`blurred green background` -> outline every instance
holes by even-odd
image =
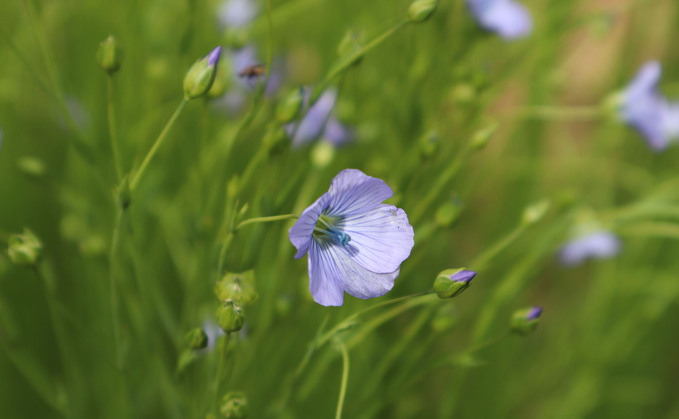
[[[322,141],[293,150],[285,139],[270,143],[277,103],[299,86],[318,86],[340,60],[338,46],[349,30],[361,47],[405,20],[408,0],[271,0],[271,33],[267,20],[267,2],[258,2],[258,17],[244,29],[224,28],[218,20],[221,1],[174,0],[101,2],[6,0],[0,5],[0,238],[5,248],[11,235],[29,228],[44,244],[37,267],[15,266],[5,251],[0,254],[0,418],[221,417],[222,396],[234,391],[246,394],[250,417],[332,417],[336,410],[343,368],[340,346],[348,348],[349,366],[343,416],[352,418],[479,417],[566,418],[679,417],[679,335],[675,332],[679,311],[679,204],[678,147],[654,154],[636,131],[608,117],[571,118],[568,109],[597,106],[625,86],[644,62],[658,59],[663,65],[662,93],[679,98],[678,4],[672,0],[524,0],[536,25],[528,38],[509,42],[479,28],[462,0],[442,0],[429,21],[401,26],[330,83],[340,89],[334,114],[356,134],[353,143],[335,150]],[[349,166],[382,179],[396,191],[390,202],[406,211],[415,230],[415,246],[390,294],[372,301],[346,296],[343,308],[321,307],[309,296],[306,259],[296,260],[287,236],[292,220],[250,225],[230,235],[229,221],[301,212],[328,188],[333,176]],[[229,52],[243,45],[255,45],[260,63],[266,63],[269,47],[283,83],[273,94],[239,82],[225,71],[226,93],[239,92],[243,105],[229,107],[223,98],[192,100],[177,120],[121,217],[116,194],[118,186],[109,137],[108,101],[113,107],[124,173],[134,172],[181,100],[183,77],[191,65],[217,45],[225,47],[219,71],[230,69]],[[245,327],[204,350],[191,352],[183,336],[197,326],[216,333],[214,286],[224,273],[219,271],[220,250],[228,237],[224,272],[253,271],[258,300],[244,308]],[[557,251],[583,223],[595,223],[621,237],[622,249],[616,257],[566,268],[558,262]],[[479,272],[470,289],[452,300],[421,297],[376,306],[384,302],[430,289],[438,271],[465,266]],[[95,59],[99,43],[113,33],[125,54],[108,96],[107,76]],[[545,308],[538,329],[528,336],[506,335],[513,311],[534,305]],[[521,221],[526,209],[537,203],[549,203],[546,213],[532,222]],[[93,151],[87,159],[74,146],[79,140]],[[470,146],[491,132],[487,147]],[[326,342],[317,338],[335,330]]]

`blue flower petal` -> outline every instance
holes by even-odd
[[[352,140],[353,135],[352,131],[339,122],[336,117],[330,116],[329,120],[328,120],[324,130],[323,137],[335,147],[337,148],[346,144]]]
[[[308,250],[312,239],[312,235],[319,216],[324,209],[326,209],[330,198],[328,193],[325,193],[303,212],[299,218],[289,231],[289,238],[292,243],[298,250],[295,256],[296,260],[304,255]]]
[[[338,174],[333,180],[329,189],[330,201],[328,207],[328,214],[345,218],[349,218],[358,214],[375,209],[378,206],[385,200],[393,196],[393,191],[382,180],[368,176],[356,169],[345,169]]]
[[[488,30],[495,32],[503,38],[510,40],[524,37],[532,31],[532,18],[528,9],[523,5],[512,0],[467,0],[472,12],[481,26]]]
[[[297,126],[293,124],[288,125],[288,134],[294,134],[292,141],[293,148],[310,142],[317,138],[321,135],[335,104],[337,97],[337,92],[333,89],[329,89],[324,92],[312,106],[308,110]]]
[[[309,258],[310,290],[316,302],[323,305],[341,306],[343,302],[342,290],[355,297],[363,299],[378,297],[383,295],[390,291],[393,287],[395,279],[399,274],[399,270],[384,274],[371,272],[358,264],[347,249],[333,245],[328,242],[313,242],[310,248]]]
[[[568,266],[574,266],[579,264],[590,258],[602,259],[614,257],[620,250],[621,245],[620,241],[616,235],[607,231],[598,231],[575,239],[565,244],[561,249],[559,253],[559,258],[562,264]]]
[[[385,274],[397,271],[402,262],[409,257],[411,250],[414,245],[414,231],[408,220],[407,214],[403,210],[391,205],[382,204],[374,210],[343,219],[338,225],[351,237],[348,246],[352,258],[362,267],[375,273]]]

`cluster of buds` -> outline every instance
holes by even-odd
[[[239,331],[243,326],[245,318],[241,307],[252,303],[259,297],[254,287],[254,276],[253,271],[248,271],[243,273],[227,273],[222,280],[218,281],[214,290],[218,300],[222,303],[217,311],[217,322],[220,327],[225,333],[229,333]]]

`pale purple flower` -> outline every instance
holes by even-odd
[[[465,283],[466,284],[470,283],[472,279],[476,276],[477,272],[469,270],[462,270],[451,276],[450,278],[452,281]]]
[[[534,320],[538,319],[541,315],[543,310],[541,306],[535,306],[530,309],[526,315],[526,320]]]
[[[607,231],[597,231],[574,239],[568,242],[562,246],[559,252],[559,258],[562,264],[568,266],[573,266],[578,265],[589,259],[601,259],[612,258],[620,252],[621,244],[619,238],[611,232]]]
[[[327,89],[321,95],[307,110],[300,122],[288,124],[286,128],[288,134],[292,139],[292,144],[293,148],[309,143],[321,137],[337,147],[345,144],[353,139],[353,132],[348,128],[341,124],[332,114],[337,98],[337,91],[334,89]],[[305,108],[310,100],[310,93],[305,91]]]
[[[328,191],[305,210],[289,232],[289,239],[297,249],[296,258],[300,258],[308,253],[309,289],[315,301],[323,306],[339,306],[343,304],[345,291],[353,296],[364,299],[382,296],[391,290],[399,273],[401,263],[408,258],[414,243],[414,232],[404,211],[394,206],[381,203],[393,195],[393,191],[382,180],[368,176],[356,169],[345,169],[334,178]]]
[[[225,28],[242,28],[248,26],[254,19],[257,15],[258,11],[258,7],[256,2],[252,0],[225,0],[219,7],[217,14],[220,25]]]
[[[509,40],[521,38],[527,36],[532,30],[533,25],[532,18],[529,11],[525,6],[518,2],[513,0],[467,0],[468,7],[479,24],[485,29],[496,33],[501,37]]]
[[[679,137],[679,104],[670,103],[659,93],[657,88],[662,72],[661,66],[656,60],[645,64],[639,71],[632,82],[626,87],[622,94],[622,102],[620,108],[620,116],[622,120],[631,125],[646,139],[650,147],[656,151],[664,150],[669,144],[671,140]]]

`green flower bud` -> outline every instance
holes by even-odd
[[[211,88],[216,76],[216,70],[221,52],[221,47],[219,46],[212,50],[209,54],[196,62],[189,70],[185,76],[183,86],[186,99],[194,99],[205,95]]]
[[[217,69],[214,81],[212,85],[207,94],[207,99],[216,99],[222,97],[226,92],[231,83],[232,78],[233,74],[230,70],[231,67],[227,65],[220,65]]]
[[[44,175],[46,171],[45,163],[40,159],[36,157],[32,156],[23,156],[17,160],[17,165],[20,171],[27,175],[31,177],[38,178]]]
[[[415,0],[410,6],[408,10],[408,17],[411,22],[421,22],[425,21],[432,15],[436,8],[439,0]]]
[[[437,225],[444,227],[448,227],[452,225],[457,219],[460,213],[462,206],[458,199],[451,199],[440,206],[437,210],[435,214],[435,221]]]
[[[35,266],[41,256],[42,245],[41,241],[29,229],[25,228],[23,234],[17,234],[10,236],[8,243],[8,253],[11,261],[17,265],[30,266]]]
[[[526,335],[535,330],[539,322],[542,311],[542,307],[537,306],[532,307],[516,311],[512,317],[511,326],[511,331],[521,335]]]
[[[438,150],[440,143],[440,136],[438,132],[433,130],[427,132],[419,138],[418,143],[420,154],[424,157],[429,157],[433,155]]]
[[[304,89],[300,87],[300,88],[293,91],[279,104],[276,110],[276,117],[279,123],[283,124],[291,122],[297,117],[302,107],[304,98]]]
[[[461,105],[466,105],[472,103],[476,99],[477,95],[476,90],[472,84],[464,82],[456,84],[451,90],[450,93],[452,99],[457,103]]]
[[[110,34],[105,40],[101,42],[96,57],[99,64],[109,75],[111,75],[118,71],[121,65],[123,54],[121,49],[115,38]]]
[[[205,332],[200,328],[195,328],[187,333],[185,337],[185,341],[190,349],[195,350],[204,349],[208,344],[208,338]]]
[[[220,411],[224,417],[234,419],[246,418],[248,414],[248,406],[245,394],[241,392],[229,392],[223,397]]]
[[[549,200],[543,200],[530,206],[525,209],[522,215],[522,224],[527,225],[532,224],[538,222],[547,212],[550,206]]]
[[[226,300],[219,308],[217,312],[217,322],[221,329],[227,334],[233,332],[238,331],[243,327],[244,321],[244,316],[240,307],[235,304],[233,300]]]
[[[498,126],[498,123],[493,122],[475,132],[472,138],[471,143],[471,147],[478,150],[484,149],[495,132]]]
[[[227,273],[215,286],[214,290],[217,297],[220,301],[232,300],[244,305],[248,305],[254,302],[258,298],[258,294],[255,289],[254,284],[254,271],[250,270],[243,273]]]
[[[445,270],[438,274],[434,284],[434,290],[439,297],[443,299],[455,297],[464,291],[469,287],[472,280],[476,275],[476,271],[466,270],[464,267],[459,269],[451,269]]]
[[[186,349],[182,352],[178,360],[177,365],[177,373],[180,374],[184,372],[198,357],[193,350]]]

